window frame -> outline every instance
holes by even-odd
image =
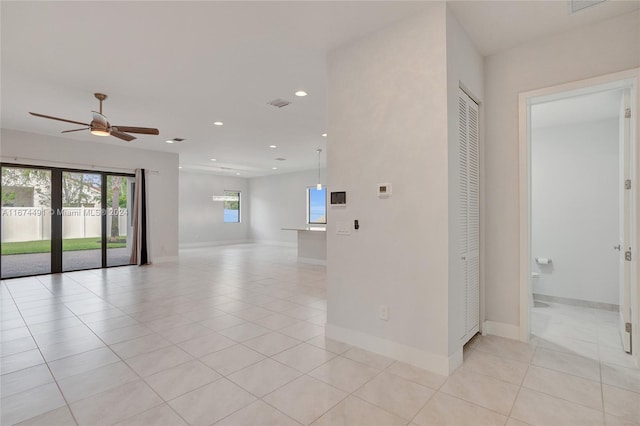
[[[241,212],[242,212],[241,191],[239,190],[224,190],[223,193],[224,196],[231,195],[237,193],[238,197],[238,207],[237,209],[238,213],[238,217],[237,221],[227,221],[224,212],[226,210],[226,203],[231,201],[223,201],[223,223],[228,223],[233,224],[238,223],[242,223],[242,219]]]
[[[324,191],[324,212],[325,210],[324,218],[324,222],[311,222],[311,190],[318,191],[315,186],[308,186],[306,189],[306,225],[327,225],[327,215],[328,211],[327,198],[327,189],[325,185],[321,190]]]

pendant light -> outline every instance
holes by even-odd
[[[318,179],[316,187],[316,190],[320,191],[321,189],[322,191],[322,186],[320,178],[320,157],[322,150],[323,149],[318,148],[316,151],[318,155]]]

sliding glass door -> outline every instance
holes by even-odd
[[[1,251],[0,266],[2,278],[41,274],[51,272],[51,171],[42,169],[21,167],[2,167],[1,174],[2,201],[1,214],[0,239]]]
[[[0,278],[7,278],[126,265],[130,264],[132,225],[131,221],[133,176],[114,173],[7,165],[0,165],[2,177],[1,183],[2,201],[2,222],[0,228]]]

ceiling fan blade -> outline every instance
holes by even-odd
[[[66,133],[80,131],[86,130],[90,130],[90,127],[85,127],[87,128],[76,129],[63,131],[60,133]]]
[[[56,117],[40,114],[32,112],[29,112],[31,115],[44,118],[56,120],[60,121],[65,122],[82,125],[86,126],[90,126],[89,124],[71,120],[64,119]]]
[[[152,135],[159,135],[159,130],[155,128],[138,127],[122,126],[112,126],[112,128],[116,128],[119,131],[131,133],[145,134]]]
[[[112,128],[110,132],[110,135],[126,141],[128,142],[133,140],[137,138],[128,134]]]

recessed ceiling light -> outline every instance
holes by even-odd
[[[295,95],[299,97],[302,97],[307,96],[307,92],[306,92],[302,90],[299,90],[295,92]]]
[[[240,175],[239,171],[237,174],[236,172],[236,175]]]
[[[323,137],[327,137],[327,133],[323,133],[322,136]]]
[[[274,149],[278,147],[275,145],[270,145],[269,148],[270,148]]]
[[[275,167],[272,167],[272,170],[276,170],[279,168]]]
[[[218,126],[222,126],[224,123],[220,121],[217,121],[213,123],[214,125]]]
[[[181,169],[184,167],[180,166],[177,168]]]
[[[210,160],[215,162],[216,161],[218,160],[215,158],[211,158]]]
[[[166,140],[165,142],[169,144],[173,144],[175,142],[172,140]]]

